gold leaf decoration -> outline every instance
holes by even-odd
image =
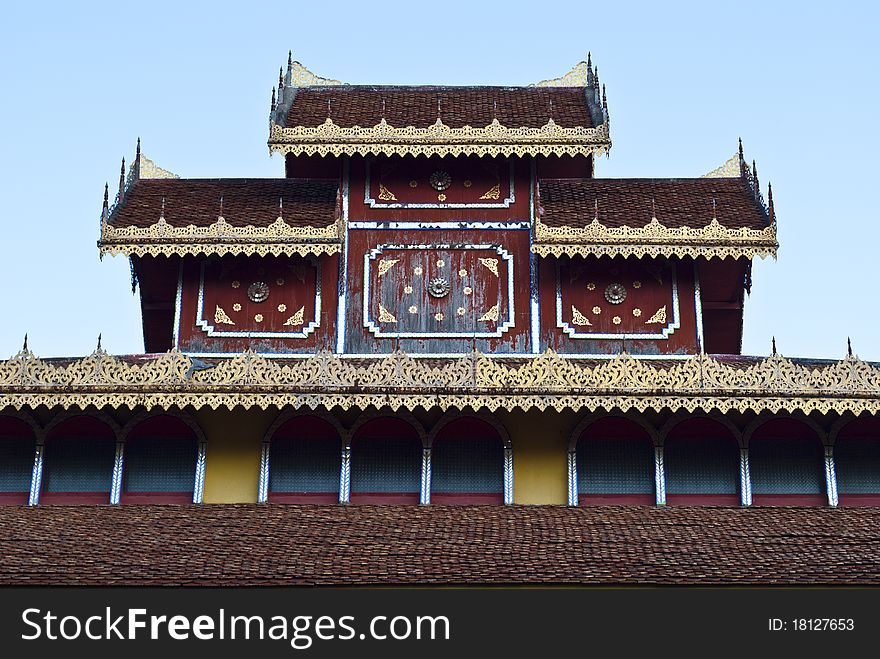
[[[396,197],[384,184],[380,182],[379,185],[379,192],[378,199],[386,201],[397,201]]]
[[[736,363],[701,354],[663,364],[624,353],[605,360],[572,359],[550,351],[514,363],[475,351],[462,358],[421,360],[400,351],[364,363],[324,350],[299,360],[270,359],[250,350],[205,369],[194,369],[194,360],[174,350],[154,358],[132,361],[111,356],[102,350],[72,361],[41,360],[27,349],[0,363],[0,400],[11,409],[35,409],[42,405],[50,409],[129,408],[258,408],[285,407],[359,409],[387,406],[392,409],[489,409],[588,410],[617,408],[642,412],[652,410],[758,413],[880,414],[880,367],[851,355],[837,362],[818,364],[787,359],[780,354],[764,358],[743,358]]]
[[[766,256],[775,256],[778,248],[775,223],[761,229],[741,228],[726,228],[714,218],[704,227],[666,227],[655,218],[642,227],[609,227],[594,219],[584,227],[550,227],[537,218],[535,224],[535,241],[531,251],[542,256],[582,255],[635,256],[641,257],[682,256],[714,258]]]
[[[378,262],[378,277],[384,276],[400,259],[384,259]]]
[[[286,320],[283,324],[285,326],[298,326],[303,324],[304,320],[304,306],[302,306],[296,313]]]
[[[572,314],[572,324],[580,326],[592,326],[592,324],[587,317],[583,314],[573,305],[571,306]]]
[[[379,322],[384,323],[396,323],[397,321],[396,317],[392,314],[383,306],[379,304]]]
[[[492,258],[479,258],[479,262],[488,269],[497,277],[499,276],[498,259]]]
[[[655,312],[649,319],[645,321],[645,324],[665,324],[667,321],[667,309],[665,305],[664,305]]]
[[[221,307],[218,304],[215,309],[214,320],[216,324],[235,325],[235,324]]]
[[[410,126],[400,128],[389,125],[383,117],[374,127],[338,126],[328,117],[322,125],[286,127],[272,120],[270,124],[269,144],[271,152],[298,155],[382,155],[446,156],[475,155],[483,157],[541,155],[603,155],[611,146],[608,120],[595,127],[560,127],[552,118],[541,127],[508,128],[495,119],[483,128],[467,126],[453,128],[444,124],[440,118],[432,125],[425,128]]]
[[[485,321],[498,322],[499,316],[499,305],[495,305],[488,310],[488,311],[478,318],[478,321]]]

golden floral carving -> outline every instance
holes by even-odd
[[[319,77],[297,61],[290,62],[290,65],[285,84],[292,87],[327,86],[340,86],[345,84],[338,80]]]
[[[284,127],[273,120],[270,124],[269,147],[272,152],[299,155],[401,155],[448,156],[473,155],[482,156],[571,155],[602,155],[611,147],[607,120],[596,127],[561,127],[551,119],[541,127],[507,128],[495,119],[483,128],[467,126],[456,128],[445,125],[439,117],[434,124],[425,128],[410,126],[399,128],[389,125],[384,118],[374,127],[337,126],[330,117],[317,127],[306,126]]]
[[[592,324],[586,316],[582,313],[573,305],[571,306],[572,314],[572,324],[582,326],[592,326]],[[596,313],[595,308],[593,309],[594,313]]]
[[[531,250],[541,256],[582,255],[636,256],[641,257],[675,256],[734,257],[775,256],[778,248],[775,223],[763,229],[738,228],[728,229],[714,219],[702,228],[684,227],[666,227],[655,218],[643,227],[607,227],[595,219],[584,227],[550,227],[537,219],[535,226],[535,242]]]
[[[304,320],[304,306],[301,306],[299,310],[293,315],[285,321],[284,326],[298,326],[303,324]]]
[[[777,354],[745,366],[701,354],[669,364],[639,359],[624,353],[607,360],[592,361],[566,358],[550,351],[526,360],[507,360],[474,352],[459,359],[422,361],[398,351],[376,360],[356,361],[323,350],[302,360],[272,360],[250,351],[199,370],[191,359],[176,351],[143,360],[120,359],[99,350],[84,358],[62,363],[41,360],[27,349],[0,363],[0,408],[53,408],[186,407],[283,407],[361,409],[369,407],[463,409],[467,407],[497,409],[648,410],[743,412],[863,413],[880,414],[880,367],[852,356],[826,365],[803,364]]]
[[[235,324],[218,304],[215,309],[214,320],[216,324],[235,325]]]
[[[589,80],[589,68],[586,61],[582,61],[577,64],[568,72],[564,75],[560,77],[541,81],[530,86],[539,87],[584,87],[588,86]]]
[[[741,168],[741,162],[739,154],[735,154],[723,164],[700,178],[738,178],[742,175]]]

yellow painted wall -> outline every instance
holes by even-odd
[[[222,408],[217,410],[203,409],[196,412],[197,419],[207,438],[206,469],[204,503],[253,503],[257,501],[259,477],[259,467],[262,438],[279,413],[276,409],[265,411],[257,409],[244,410],[240,408],[230,411]]]
[[[498,411],[497,416],[510,435],[513,447],[514,473],[514,504],[567,504],[567,453],[569,434],[579,420],[575,414],[533,410],[529,412],[520,411],[508,412]]]

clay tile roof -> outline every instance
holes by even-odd
[[[163,199],[165,222],[178,228],[189,225],[208,226],[219,220],[221,197],[223,218],[232,226],[266,227],[279,218],[279,200],[283,200],[283,218],[288,225],[322,227],[332,224],[335,220],[338,181],[334,180],[284,178],[286,179],[139,179],[130,187],[123,202],[115,210],[110,219],[111,226],[147,227],[158,222],[163,212]]]
[[[756,201],[746,181],[740,178],[698,178],[694,179],[542,179],[539,184],[540,204],[543,211],[541,221],[549,227],[575,226],[582,227],[594,220],[598,201],[598,219],[601,224],[611,227],[642,227],[652,220],[652,203],[659,223],[667,227],[706,227],[713,219],[713,199],[715,203],[714,215],[721,225],[729,229],[742,228],[763,229],[770,223],[765,212]]]
[[[198,506],[49,506],[0,508],[0,585],[295,585],[438,584],[788,584],[880,584],[880,508],[745,508],[612,506],[584,508],[554,506],[474,507],[239,505],[210,504]]]
[[[329,116],[337,126],[350,126],[372,127],[379,123],[384,116],[387,123],[398,128],[409,126],[424,128],[434,124],[438,117],[438,101],[442,123],[454,129],[466,125],[483,128],[497,118],[502,125],[511,128],[544,126],[551,117],[561,127],[594,128],[586,98],[587,89],[579,87],[538,88],[534,87],[409,87],[387,86],[340,86],[298,89],[286,117],[285,127],[305,126],[314,127],[324,123]]]

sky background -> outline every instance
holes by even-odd
[[[0,194],[0,359],[17,352],[27,331],[31,349],[42,357],[90,354],[100,331],[106,350],[119,354],[143,352],[138,298],[131,295],[128,259],[98,256],[96,247],[104,181],[116,192],[121,157],[131,160],[139,136],[146,156],[183,177],[282,177],[283,159],[267,155],[269,94],[288,52],[317,74],[351,83],[404,84],[527,84],[563,74],[590,52],[607,89],[613,144],[610,158],[597,162],[599,177],[692,177],[711,171],[731,156],[741,135],[748,160],[756,159],[763,189],[772,180],[781,244],[778,260],[755,260],[752,295],[746,299],[744,354],[767,355],[773,334],[782,355],[839,359],[845,354],[847,336],[862,359],[880,360],[880,213],[877,199],[878,117],[880,53],[876,31],[880,12],[870,3],[570,3],[444,2],[302,3],[18,3],[4,8],[0,36]]]

